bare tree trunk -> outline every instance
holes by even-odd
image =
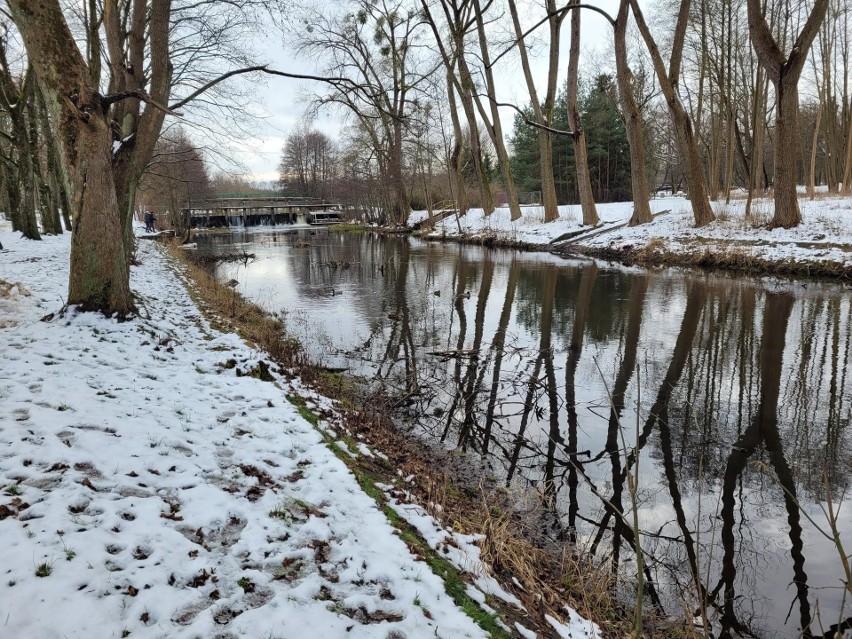
[[[686,163],[686,172],[687,184],[696,227],[701,227],[713,221],[715,217],[709,203],[703,175],[703,169],[691,122],[677,92],[683,48],[691,0],[681,0],[677,24],[675,32],[670,63],[667,70],[657,46],[645,21],[637,0],[629,0],[641,34],[651,55],[659,83],[669,107],[676,132],[680,154]]]
[[[585,134],[577,105],[577,100],[580,48],[580,33],[581,11],[578,7],[572,11],[571,22],[571,35],[567,83],[567,110],[570,123],[575,160],[576,173],[582,213],[582,220],[584,225],[596,226],[601,222],[597,212],[592,189],[588,164],[588,157]],[[579,4],[578,0],[572,0],[572,4]]]
[[[134,311],[112,168],[112,133],[102,97],[90,83],[89,73],[64,19],[58,0],[43,0],[34,3],[23,0],[9,0],[8,4],[25,45],[30,61],[49,97],[48,108],[56,115],[51,119],[58,124],[57,136],[72,183],[72,241],[68,304],[78,304],[82,309],[124,316]]]
[[[847,144],[845,166],[843,177],[843,190],[844,194],[852,194],[852,109],[850,109],[849,120],[847,127]]]
[[[550,126],[558,66],[560,25],[565,13],[556,13],[554,0],[547,0],[546,8],[550,16],[548,20],[550,31],[550,44],[548,70],[548,89],[544,110],[539,102],[535,84],[533,80],[524,37],[515,0],[509,0],[509,7],[514,27],[523,70],[536,120],[539,125]],[[539,127],[541,186],[545,222],[555,221],[559,217],[553,168],[551,132]]]
[[[794,43],[790,55],[785,57],[764,18],[760,0],[747,0],[750,37],[759,60],[776,89],[776,122],[774,194],[775,208],[772,226],[790,228],[802,222],[796,190],[796,153],[790,152],[792,145],[799,145],[801,139],[798,122],[798,82],[809,51],[828,8],[828,0],[816,0],[806,22]]]
[[[462,170],[461,159],[463,148],[462,143],[463,137],[457,109],[453,85],[452,72],[448,70],[447,82],[448,100],[454,135],[453,148],[450,157],[450,183],[455,192],[457,223],[459,216],[465,215],[469,207],[467,196],[466,187]],[[461,228],[459,224],[459,232]]]
[[[460,74],[461,85],[459,95],[468,124],[470,144],[470,152],[477,178],[480,194],[480,205],[486,218],[494,211],[494,202],[489,178],[483,161],[480,134],[474,109],[473,93],[474,89],[471,75],[464,56],[463,43],[457,43],[457,62]]]
[[[41,240],[36,216],[37,186],[35,177],[35,165],[38,161],[33,142],[37,142],[28,120],[29,107],[32,99],[33,71],[31,64],[27,69],[23,77],[16,80],[8,64],[4,47],[0,47],[0,78],[4,110],[8,118],[11,133],[8,137],[10,144],[9,175],[12,179],[8,187],[12,208],[11,213],[14,230],[21,232],[27,239]]]
[[[800,224],[802,220],[796,188],[797,178],[797,153],[791,153],[788,143],[797,143],[801,139],[798,123],[798,113],[799,105],[797,88],[782,81],[776,85],[777,97],[774,154],[774,197],[775,209],[772,223],[773,227],[791,228]]]
[[[624,117],[630,152],[631,166],[631,183],[634,209],[629,222],[629,227],[653,221],[653,216],[649,205],[650,193],[645,165],[644,127],[640,111],[636,101],[631,83],[626,44],[626,35],[629,12],[629,0],[621,0],[614,27],[615,31],[614,36],[616,63],[616,77],[620,102]]]
[[[821,90],[819,104],[817,112],[811,148],[809,172],[807,188],[808,195],[810,200],[814,200],[815,196],[816,180],[816,159],[818,147],[819,136],[822,113],[824,108],[823,99],[823,93]]]
[[[509,155],[505,145],[500,115],[496,100],[496,86],[494,81],[480,0],[474,0],[474,9],[480,46],[480,50],[491,114],[491,125],[488,129],[497,153],[499,162],[502,170],[509,208],[512,222],[522,217],[519,201],[518,193],[510,163]],[[481,104],[477,101],[480,108],[481,116],[486,120]]]
[[[749,184],[744,216],[747,220],[751,219],[751,211],[754,192],[758,187],[760,176],[763,172],[765,128],[764,114],[766,95],[768,88],[763,68],[758,66],[754,91],[752,119],[752,133],[751,167],[749,174]]]
[[[50,119],[43,88],[38,86],[36,92],[40,117],[41,127],[44,134],[46,145],[46,165],[49,184],[55,204],[60,210],[65,230],[71,232],[69,189],[67,176],[63,170],[58,147],[53,134],[53,129]]]

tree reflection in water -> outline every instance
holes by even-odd
[[[852,302],[842,287],[810,282],[808,286],[671,272],[656,274],[563,261],[552,257],[466,247],[429,245],[404,238],[314,236],[308,249],[295,249],[292,237],[257,235],[251,247],[260,259],[239,273],[222,266],[222,277],[238,277],[249,295],[268,303],[259,292],[279,281],[273,303],[307,309],[309,341],[323,331],[352,371],[363,375],[393,399],[408,428],[485,459],[507,484],[526,486],[538,494],[547,514],[541,530],[564,543],[577,543],[608,563],[628,594],[633,586],[635,537],[622,516],[632,517],[624,483],[640,458],[639,513],[648,599],[666,613],[704,619],[715,637],[827,636],[850,627],[842,613],[843,589],[837,551],[817,534],[800,509],[817,518],[826,487],[839,500],[850,473]],[[841,509],[844,539],[852,533],[852,515]],[[287,263],[285,282],[267,261]],[[632,434],[641,387],[638,442]],[[328,298],[321,294],[332,286],[344,295]],[[313,354],[329,357],[327,345]]]

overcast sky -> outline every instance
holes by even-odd
[[[252,125],[248,137],[234,142],[228,154],[239,160],[254,180],[277,180],[277,166],[284,141],[288,133],[297,127],[306,109],[304,96],[313,89],[312,83],[282,78],[268,78],[257,86],[257,109],[263,116]],[[593,72],[610,61],[605,57],[611,49],[612,29],[605,19],[594,12],[584,11],[582,21],[583,68]],[[307,74],[322,72],[321,65],[316,61],[296,59],[277,30],[261,36],[261,41],[256,44],[258,50],[265,52],[269,66],[286,71]],[[507,55],[499,61],[494,71],[499,100],[523,106],[530,102],[517,55]],[[337,136],[344,124],[344,114],[339,110],[325,109],[318,116],[314,126],[333,137]],[[546,46],[534,47],[532,59],[533,73],[539,93],[543,95],[546,84]],[[568,18],[563,24],[562,33],[559,85],[563,84],[567,66],[570,26]],[[528,10],[520,12],[522,21],[529,27],[545,15],[541,2],[529,2]],[[504,107],[501,114],[505,134],[509,137],[514,113],[509,109]],[[612,14],[617,10],[617,0],[601,0],[595,4]],[[502,26],[491,26],[495,38],[511,26],[508,14]],[[539,30],[546,35],[546,26]]]

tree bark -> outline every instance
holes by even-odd
[[[48,95],[48,108],[55,114],[52,120],[58,123],[57,137],[70,178],[72,205],[72,240],[68,303],[85,310],[100,311],[108,315],[126,316],[134,311],[112,167],[112,132],[101,96],[91,84],[87,68],[65,21],[58,0],[9,0],[8,4],[38,78]]]
[[[671,113],[677,137],[680,154],[686,164],[686,172],[687,184],[696,227],[701,227],[716,219],[709,204],[703,173],[703,168],[691,121],[681,101],[677,91],[685,36],[690,7],[690,0],[681,0],[680,8],[672,46],[672,52],[668,70],[666,68],[658,48],[645,21],[637,0],[630,0],[632,10],[641,34],[651,55],[659,83]]]
[[[786,57],[779,47],[762,12],[760,0],[747,0],[747,6],[750,37],[761,66],[765,69],[776,90],[776,125],[774,151],[775,162],[774,189],[775,210],[771,226],[776,227],[791,228],[802,222],[796,189],[796,154],[789,151],[794,145],[798,146],[801,139],[798,121],[798,82],[810,48],[827,11],[829,0],[816,0],[807,20],[794,43],[790,54]]]
[[[775,208],[771,226],[789,228],[799,225],[802,220],[796,187],[797,179],[797,154],[790,152],[790,144],[797,143],[801,138],[798,123],[798,112],[799,106],[797,86],[789,81],[781,81],[776,86],[777,101],[774,152],[774,200]]]
[[[577,100],[580,48],[580,34],[581,12],[580,7],[572,10],[571,23],[571,35],[567,83],[567,109],[570,125],[575,161],[576,174],[582,213],[582,220],[584,225],[595,226],[601,222],[596,209],[588,165],[588,157],[585,134],[577,104]],[[578,0],[572,0],[572,4],[578,4]]]
[[[640,111],[636,101],[630,79],[631,74],[628,62],[626,43],[626,35],[629,12],[629,0],[620,0],[619,9],[614,26],[614,41],[616,61],[616,78],[620,103],[624,117],[630,152],[631,164],[631,183],[634,209],[628,224],[632,226],[651,222],[653,218],[649,203],[650,193],[647,177],[644,143],[644,127]]]

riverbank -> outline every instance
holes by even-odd
[[[0,356],[4,358],[3,416],[0,422],[0,532],[3,536],[0,618],[9,636],[241,636],[298,637],[309,626],[316,637],[434,637],[534,636],[600,636],[600,631],[565,605],[573,600],[559,592],[543,602],[536,621],[524,604],[540,597],[523,575],[504,589],[481,563],[489,553],[511,560],[508,547],[487,546],[480,537],[443,530],[416,498],[438,510],[452,483],[433,484],[429,495],[395,461],[364,443],[373,415],[364,415],[361,423],[344,423],[341,408],[232,332],[236,328],[254,340],[280,332],[271,318],[254,337],[246,331],[247,307],[230,289],[232,317],[217,316],[199,284],[184,285],[188,274],[154,242],[141,242],[131,278],[140,317],[121,323],[91,314],[62,313],[70,244],[69,234],[31,243],[1,229],[3,286],[0,302]],[[298,348],[282,340],[280,357],[298,357]],[[506,520],[491,512],[492,524],[506,526]],[[330,376],[325,383],[345,385],[343,378]]]
[[[812,276],[852,279],[852,198],[821,196],[814,200],[800,199],[804,222],[794,229],[767,229],[772,213],[772,201],[764,199],[754,201],[751,216],[745,217],[745,200],[732,200],[731,204],[712,203],[718,220],[702,228],[694,228],[689,202],[683,198],[660,198],[650,202],[656,217],[653,222],[635,227],[626,226],[632,210],[632,203],[599,204],[597,209],[603,223],[593,228],[582,226],[579,206],[561,206],[559,220],[545,224],[541,207],[525,207],[523,219],[512,223],[507,209],[498,209],[486,218],[480,209],[473,209],[457,220],[452,216],[437,223],[434,229],[419,234],[423,239],[549,250],[564,256],[582,255],[644,266],[682,266],[717,269],[754,274]],[[412,212],[411,225],[416,224],[426,217],[426,212]]]

